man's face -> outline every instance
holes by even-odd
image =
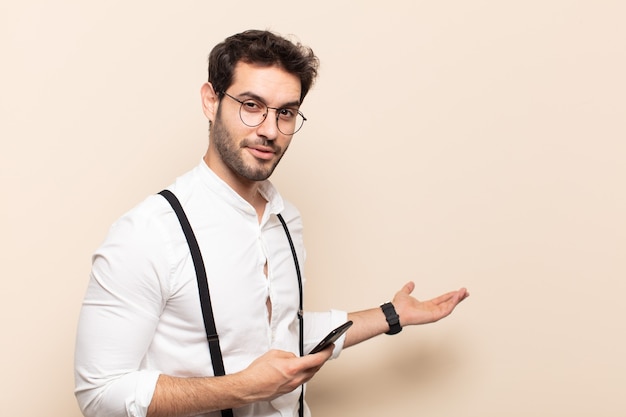
[[[236,66],[232,85],[226,91],[233,99],[225,95],[217,104],[212,123],[207,161],[210,167],[220,176],[227,181],[232,180],[245,183],[265,180],[270,176],[287,149],[293,135],[285,135],[278,130],[275,110],[270,109],[264,121],[256,127],[250,127],[243,123],[240,117],[241,104],[237,100],[243,101],[253,99],[268,106],[277,108],[292,107],[299,102],[301,86],[299,78],[276,66],[264,67],[240,62]]]

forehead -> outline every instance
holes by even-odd
[[[280,105],[286,103],[300,102],[301,83],[299,78],[294,74],[289,73],[281,67],[276,65],[268,66],[240,62],[236,64],[233,76],[233,81],[228,90],[232,93],[237,94],[253,94],[261,98],[269,105]]]

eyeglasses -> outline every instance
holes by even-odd
[[[285,135],[292,135],[299,131],[307,119],[297,108],[286,107],[282,108],[269,107],[261,101],[252,99],[240,100],[225,92],[221,92],[226,96],[239,103],[240,103],[239,115],[241,120],[246,126],[255,127],[263,123],[267,117],[270,109],[275,110],[276,114],[277,127],[280,132]]]

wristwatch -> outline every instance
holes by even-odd
[[[402,328],[400,324],[400,319],[394,308],[393,304],[391,302],[387,302],[380,306],[382,310],[385,315],[386,320],[389,326],[389,331],[385,334],[392,335],[396,334],[401,332]]]

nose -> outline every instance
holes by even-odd
[[[279,134],[278,125],[278,119],[277,110],[273,109],[268,109],[268,112],[264,120],[261,124],[257,126],[257,133],[265,138],[269,140],[275,140]]]

